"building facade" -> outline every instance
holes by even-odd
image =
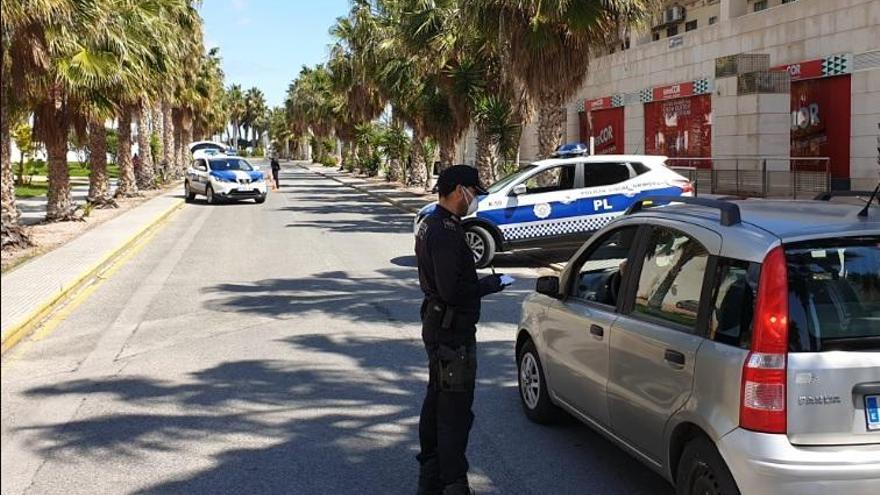
[[[833,187],[874,188],[880,178],[880,0],[683,0],[667,3],[647,32],[635,34],[625,40],[618,51],[595,59],[585,82],[567,106],[567,142],[593,140],[596,153],[649,153],[674,157],[670,164],[705,169],[747,168],[783,171],[799,169],[828,170]],[[521,160],[533,160],[537,154],[537,133],[533,124],[526,126],[520,150]]]

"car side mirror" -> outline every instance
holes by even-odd
[[[527,193],[527,188],[525,184],[522,183],[515,185],[511,192],[511,194],[516,196],[521,195],[523,195]]]
[[[256,172],[257,171],[261,170],[260,166],[254,165],[253,168]]]
[[[196,170],[203,172],[207,171],[207,167],[203,165],[198,165],[194,168],[196,168]]]
[[[561,298],[561,294],[559,293],[560,281],[558,276],[542,276],[537,279],[536,284],[536,292],[545,295],[558,299]]]

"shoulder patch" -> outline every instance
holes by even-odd
[[[451,219],[447,218],[445,218],[442,223],[443,223],[444,228],[455,231],[458,227],[458,223]]]

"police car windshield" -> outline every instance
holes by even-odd
[[[523,174],[536,168],[538,165],[531,164],[525,166],[514,172],[497,181],[487,188],[487,190],[490,194],[495,193],[499,191],[509,184],[514,181]]]
[[[253,169],[251,165],[243,159],[237,158],[228,158],[224,159],[216,159],[209,162],[210,169],[213,171],[252,171]]]

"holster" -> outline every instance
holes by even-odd
[[[477,367],[476,353],[474,346],[461,346],[454,348],[441,343],[438,348],[438,359],[439,387],[441,391],[460,392],[470,391],[474,389]]]
[[[455,320],[455,308],[447,305],[436,299],[428,299],[426,305],[423,316],[423,324],[430,328],[437,328],[445,330],[451,329]]]

